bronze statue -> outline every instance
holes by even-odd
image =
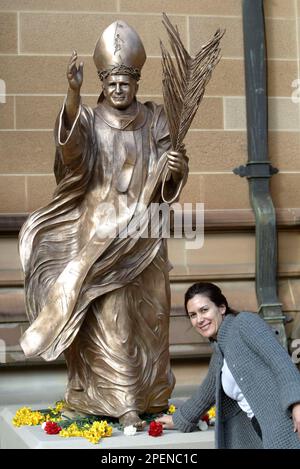
[[[92,109],[81,104],[80,91],[83,80],[83,63],[77,64],[77,52],[73,52],[66,71],[69,87],[66,99],[55,126],[56,152],[54,168],[57,184],[53,199],[48,205],[31,214],[20,232],[20,254],[25,276],[26,311],[31,325],[20,340],[26,356],[39,356],[52,361],[64,352],[68,369],[68,385],[65,398],[70,408],[83,413],[118,417],[123,426],[134,425],[141,429],[144,424],[138,415],[147,412],[158,412],[166,408],[175,382],[169,363],[169,324],[170,302],[169,269],[166,240],[163,236],[164,217],[157,217],[156,236],[150,235],[151,216],[159,211],[159,203],[171,204],[177,200],[187,179],[188,165],[183,140],[204,94],[205,87],[220,56],[219,42],[223,34],[220,29],[193,59],[185,49],[177,30],[164,14],[163,21],[170,39],[175,61],[162,44],[163,90],[167,117],[163,107],[150,102],[143,104],[136,99],[141,70],[146,59],[144,47],[137,33],[123,21],[116,21],[103,32],[95,47],[94,60],[103,87],[96,107]]]
[[[167,120],[162,106],[149,102],[142,104],[136,98],[141,70],[146,59],[144,48],[138,34],[123,21],[116,21],[105,30],[95,46],[94,59],[103,87],[96,107],[92,109],[81,104],[80,91],[83,79],[83,63],[77,64],[77,52],[73,52],[67,70],[69,87],[66,100],[56,123],[55,134],[57,149],[54,169],[58,184],[52,202],[31,214],[20,233],[20,253],[25,274],[26,308],[31,325],[22,338],[21,343],[26,356],[40,356],[47,360],[54,360],[64,351],[68,369],[68,385],[65,399],[70,408],[89,414],[116,416],[124,426],[130,425],[143,426],[139,415],[145,412],[158,412],[166,408],[174,385],[174,380],[169,361],[169,324],[170,302],[169,269],[166,240],[161,237],[121,236],[128,225],[149,228],[144,218],[153,203],[165,202],[169,204],[177,200],[187,178],[189,162],[182,144],[179,151],[172,151]],[[111,208],[115,209],[117,216],[111,220]]]

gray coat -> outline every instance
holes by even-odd
[[[296,448],[300,449],[300,441],[297,434],[293,430],[293,422],[291,416],[290,405],[300,401],[300,374],[287,353],[278,342],[269,326],[257,314],[243,312],[235,316],[230,314],[226,316],[220,327],[206,378],[193,396],[178,409],[173,416],[174,423],[178,429],[184,432],[192,431],[202,415],[216,402],[216,448]],[[221,383],[221,371],[224,356],[231,372],[258,420],[262,433],[262,441],[258,436],[253,428],[251,421],[234,400],[230,398],[224,393]]]

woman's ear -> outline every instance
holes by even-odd
[[[226,306],[225,305],[221,305],[219,308],[219,312],[220,310],[221,315],[225,315],[226,311]]]

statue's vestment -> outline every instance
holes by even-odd
[[[169,361],[169,318],[170,308],[169,269],[166,240],[161,237],[127,236],[128,228],[138,228],[140,234],[148,231],[151,203],[172,202],[176,200],[187,176],[177,185],[168,176],[166,152],[171,147],[164,109],[152,103],[137,103],[137,113],[133,116],[109,107],[104,100],[94,109],[81,105],[71,131],[66,130],[64,124],[64,108],[58,118],[55,132],[57,145],[55,171],[58,184],[53,200],[47,206],[36,211],[29,217],[20,234],[20,253],[25,274],[26,308],[31,325],[22,338],[21,344],[27,356],[41,356],[51,361],[65,351],[69,377],[66,399],[70,406],[84,412],[101,415],[119,416],[131,410],[141,413],[148,411],[154,412],[166,408],[174,383]]]

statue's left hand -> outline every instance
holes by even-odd
[[[169,151],[167,152],[168,164],[168,168],[171,173],[173,179],[176,183],[180,181],[183,177],[185,174],[187,167],[187,163],[184,157],[184,153],[180,152],[173,151]]]

